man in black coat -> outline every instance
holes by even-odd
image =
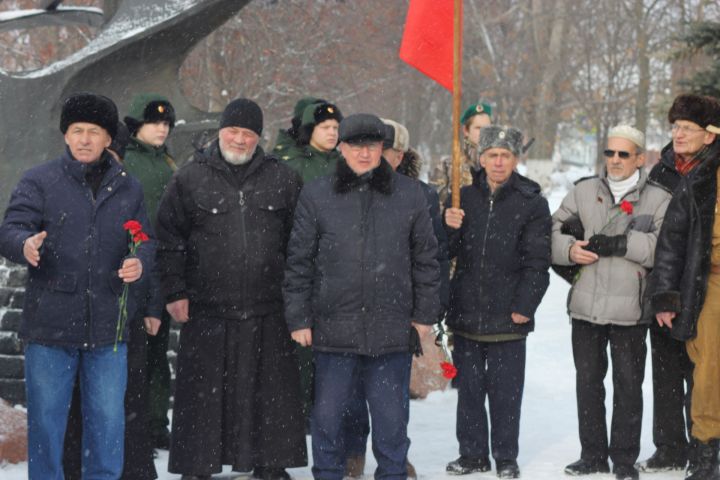
[[[488,437],[490,432],[485,406],[486,395],[489,399],[492,439],[491,443],[498,476],[502,478],[517,478],[520,474],[517,463],[520,416],[525,370],[526,337],[534,328],[534,314],[549,284],[551,218],[547,201],[542,195],[539,185],[515,172],[522,143],[522,132],[512,127],[488,126],[481,130],[479,149],[481,169],[474,172],[473,184],[461,189],[461,208],[447,208],[445,214],[451,258],[457,258],[456,270],[450,286],[450,305],[447,322],[454,334],[454,358],[458,373],[456,378],[458,393],[456,434],[460,445],[460,457],[447,465],[447,473],[460,475],[490,470]]]
[[[716,240],[720,235],[720,216],[718,212],[718,169],[720,165],[720,127],[716,124],[720,115],[720,102],[705,96],[697,111],[706,113],[689,120],[676,119],[673,125],[673,137],[681,135],[688,141],[700,145],[694,158],[698,164],[692,174],[682,178],[673,195],[658,240],[655,255],[655,263],[650,286],[651,311],[660,325],[667,328],[672,338],[683,342],[693,366],[691,417],[692,425],[687,479],[704,480],[720,478],[717,456],[720,439],[720,390],[718,380],[720,373],[719,345],[720,333],[717,320],[720,315],[720,251]]]
[[[341,158],[334,175],[319,178],[307,184],[301,192],[289,245],[284,287],[286,317],[293,339],[302,345],[313,347],[315,364],[315,403],[312,416],[313,474],[316,479],[341,480],[344,475],[343,417],[353,391],[360,385],[371,409],[373,447],[378,463],[376,478],[407,480],[406,457],[409,445],[407,436],[411,341],[418,342],[418,335],[428,334],[439,312],[437,245],[423,191],[417,181],[395,173],[382,157],[383,123],[375,115],[357,114],[344,119],[339,129]]]
[[[693,366],[687,354],[684,342],[673,339],[669,329],[653,321],[650,327],[653,391],[653,439],[656,449],[652,456],[637,465],[640,471],[650,473],[684,468],[688,459],[688,437],[692,427],[690,408],[691,400]],[[683,177],[692,175],[700,161],[698,154],[706,147],[703,138],[697,131],[713,121],[711,104],[706,97],[692,94],[682,94],[675,99],[668,114],[669,123],[677,126],[672,128],[672,142],[662,150],[660,162],[650,171],[649,180],[660,184],[672,193]],[[690,130],[681,126],[690,126]]]
[[[283,314],[281,286],[284,268],[286,247],[301,180],[293,170],[257,146],[263,127],[262,111],[254,101],[239,98],[228,105],[222,115],[218,139],[174,175],[162,199],[158,213],[159,258],[163,289],[170,314],[183,325],[180,341],[169,467],[170,472],[182,473],[184,479],[208,479],[228,463],[237,471],[254,470],[253,477],[268,480],[290,478],[284,468],[306,465],[306,447],[300,399],[298,366]]]

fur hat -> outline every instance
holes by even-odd
[[[230,127],[236,127],[245,128],[255,132],[258,136],[262,135],[263,125],[263,113],[257,103],[249,99],[243,98],[239,98],[229,103],[226,107],[222,114],[220,122],[219,129]]]
[[[339,141],[352,144],[383,141],[384,137],[384,125],[380,119],[376,116],[371,114],[353,114],[343,119],[339,127]]]
[[[409,132],[405,126],[392,120],[386,119],[380,119],[385,125],[384,132],[383,149],[387,149],[392,148],[404,152],[408,151],[409,145]]]
[[[608,134],[608,138],[622,138],[630,141],[636,145],[640,149],[645,149],[645,135],[637,129],[629,125],[618,125],[609,129]]]
[[[131,134],[136,133],[144,123],[152,123],[164,121],[168,122],[172,129],[175,125],[176,118],[174,108],[167,98],[161,95],[153,93],[142,93],[135,96],[131,101],[128,115],[123,119],[129,128]]]
[[[471,118],[476,115],[482,114],[486,114],[490,117],[492,117],[492,107],[488,103],[480,102],[482,103],[473,104],[468,107],[464,112],[460,120],[461,125],[463,125]]]
[[[333,119],[340,123],[344,118],[340,110],[335,105],[325,102],[307,105],[303,113],[301,119],[301,125],[298,131],[297,143],[301,145],[306,145],[310,142],[315,126],[329,119]]]
[[[60,131],[65,134],[71,124],[79,122],[91,123],[99,126],[108,132],[110,137],[114,137],[117,131],[118,117],[118,113],[117,108],[113,101],[108,97],[87,92],[82,92],[67,97],[63,102],[60,121]]]
[[[672,124],[679,120],[686,120],[697,124],[705,129],[708,125],[720,126],[720,105],[717,100],[711,97],[692,94],[682,94],[676,97],[668,113],[668,121]]]
[[[114,136],[110,145],[108,149],[116,153],[121,159],[124,158],[127,145],[130,139],[130,134],[128,129],[124,123],[118,122],[116,135]]]
[[[501,148],[509,150],[514,156],[519,156],[522,150],[523,133],[518,129],[513,127],[503,126],[491,125],[481,129],[478,149],[478,153],[481,154],[491,148]]]

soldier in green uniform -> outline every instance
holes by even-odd
[[[340,155],[336,148],[338,141],[338,132],[339,124],[343,117],[339,109],[333,104],[322,101],[318,103],[311,103],[306,106],[300,118],[296,141],[280,155],[283,160],[300,174],[305,184],[318,177],[333,173]],[[296,346],[301,374],[301,384],[303,404],[303,411],[305,418],[309,419],[313,402],[313,373],[312,352],[309,347]]]
[[[131,102],[128,114],[125,118],[131,137],[125,153],[124,163],[128,172],[139,180],[143,189],[148,216],[155,229],[158,205],[168,183],[177,167],[167,150],[166,141],[175,123],[175,110],[166,97],[157,94],[145,93],[136,96]],[[145,322],[148,333],[147,368],[150,427],[150,432],[154,448],[169,449],[168,413],[170,392],[170,371],[167,356],[170,326],[170,316],[164,308],[158,314],[148,315]],[[159,285],[152,285],[147,293],[151,296],[159,295]],[[164,298],[159,303],[164,306]]]
[[[299,129],[301,125],[303,113],[305,109],[308,105],[319,103],[325,103],[325,100],[310,96],[306,96],[297,101],[294,108],[291,123],[291,127],[287,129],[279,129],[276,144],[272,151],[275,155],[284,155],[286,151],[296,143]]]

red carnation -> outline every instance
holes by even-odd
[[[148,241],[149,239],[148,235],[145,232],[139,231],[137,233],[133,234],[133,242],[138,244],[144,242]]]
[[[123,229],[129,231],[131,235],[135,235],[142,231],[142,225],[136,220],[129,220],[123,224]]]
[[[620,209],[628,215],[631,215],[633,212],[633,206],[629,201],[625,200],[623,200],[620,204]]]
[[[448,378],[446,379],[451,379],[455,378],[457,374],[457,370],[456,368],[452,363],[445,361],[446,362],[441,362],[441,364],[440,365],[443,371],[443,377]]]

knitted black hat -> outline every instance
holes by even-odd
[[[237,127],[249,129],[260,136],[263,129],[263,114],[261,109],[254,101],[243,98],[239,98],[229,103],[226,107],[222,114],[219,128],[232,127]]]
[[[372,142],[383,141],[384,137],[384,124],[377,116],[370,114],[354,114],[347,117],[340,123],[339,130],[339,141],[354,144]]]
[[[671,124],[678,120],[685,120],[695,123],[704,128],[711,124],[717,124],[720,120],[720,105],[717,100],[711,97],[692,94],[682,94],[676,97],[668,113],[668,120]]]
[[[112,100],[104,96],[86,92],[82,92],[67,97],[63,102],[60,121],[60,130],[64,135],[71,124],[79,122],[91,123],[97,125],[106,130],[111,137],[115,136],[117,131],[118,117],[118,112],[116,106]]]
[[[307,145],[310,141],[315,126],[329,119],[333,119],[338,122],[342,122],[343,116],[339,109],[335,105],[325,102],[308,105],[303,113],[301,120],[301,125],[298,131],[297,143],[301,145]]]

